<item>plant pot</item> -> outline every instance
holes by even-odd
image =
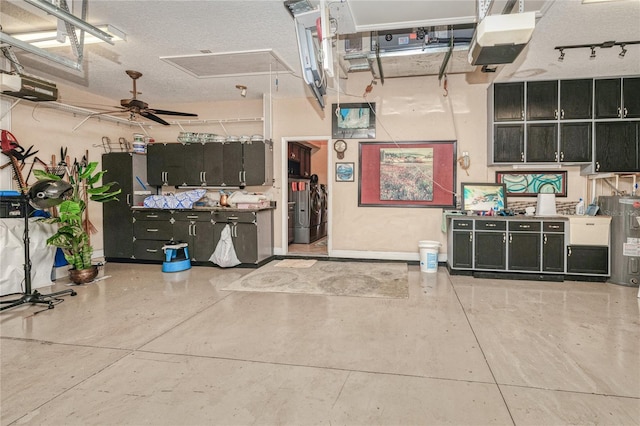
[[[95,264],[89,268],[83,269],[82,270],[72,269],[69,270],[69,277],[72,282],[76,284],[84,284],[90,282],[94,280],[98,274],[98,268]]]

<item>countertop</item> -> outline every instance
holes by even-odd
[[[475,215],[467,216],[469,215],[446,214],[447,219],[462,219],[485,220],[521,220],[529,221],[527,220],[544,221],[567,221],[571,219],[578,220],[590,220],[588,219],[600,220],[611,219],[610,216],[599,215],[595,216],[579,215],[555,215],[543,216],[531,215],[533,216],[526,215],[504,216],[483,216]]]
[[[270,206],[259,208],[253,208],[249,209],[245,208],[219,207],[208,207],[202,206],[194,207],[190,209],[182,209],[178,208],[172,209],[168,209],[150,208],[142,206],[132,206],[131,209],[137,211],[147,210],[148,211],[200,211],[223,212],[254,212],[266,210],[271,210],[275,209],[275,206]]]

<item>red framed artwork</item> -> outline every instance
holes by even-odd
[[[456,167],[456,141],[441,141],[407,142],[359,142],[359,180],[358,205],[365,207],[455,207]]]

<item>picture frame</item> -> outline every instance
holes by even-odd
[[[477,212],[499,211],[505,210],[507,203],[507,193],[505,184],[499,183],[469,183],[463,182],[461,185],[461,210],[466,211]]]
[[[354,162],[335,162],[335,182],[354,182],[355,178],[354,177]]]
[[[376,128],[375,103],[347,103],[343,104],[332,104],[331,114],[332,120],[332,137],[335,139],[374,139],[376,134]]]
[[[358,206],[365,207],[423,207],[430,208],[455,207],[456,169],[456,141],[413,141],[391,142],[359,142],[358,193]]]
[[[541,193],[555,193],[557,197],[567,197],[567,171],[531,171],[514,173],[513,171],[496,171],[496,182],[505,184],[508,197],[534,197]]]

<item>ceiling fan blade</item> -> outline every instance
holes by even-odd
[[[155,109],[151,110],[156,114],[166,115],[183,116],[192,117],[196,117],[199,115],[191,113],[187,113],[171,111]]]
[[[127,110],[125,109],[120,109],[116,110],[113,110],[97,112],[88,115],[92,116],[103,115],[107,114],[120,113],[127,112]]]
[[[167,122],[161,118],[147,111],[141,111],[140,114],[142,116],[163,125],[169,125],[171,124]]]

